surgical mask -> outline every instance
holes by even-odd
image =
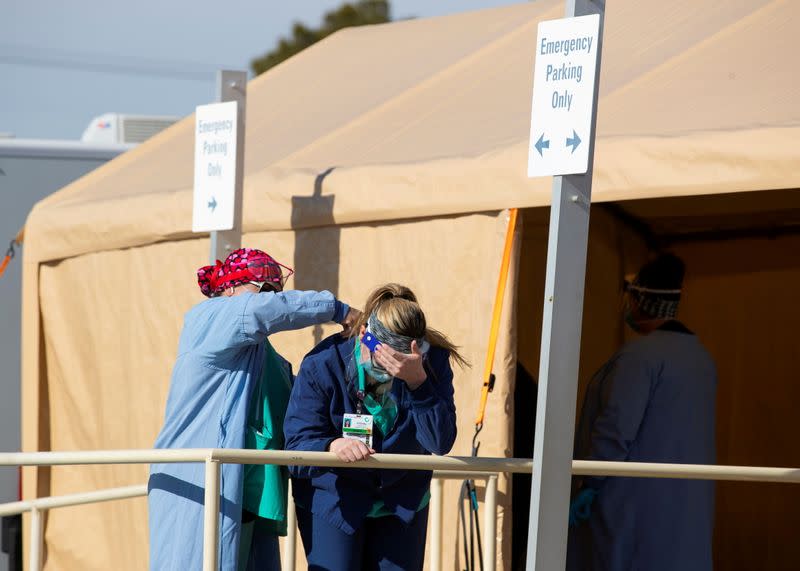
[[[639,333],[640,329],[639,325],[635,319],[633,314],[634,312],[635,302],[631,297],[630,293],[626,291],[621,298],[621,308],[624,321],[634,332]]]
[[[381,367],[375,363],[370,355],[370,359],[369,359],[359,365],[363,368],[364,372],[377,382],[382,384],[393,380],[394,377]]]
[[[624,311],[624,321],[634,332],[639,333],[641,329],[637,321],[634,319],[633,314],[631,309],[626,307]]]

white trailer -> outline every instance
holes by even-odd
[[[131,144],[44,140],[0,139],[0,244],[0,258],[6,251],[6,247],[22,227],[31,208],[40,200],[136,145]],[[0,281],[0,402],[0,451],[19,451],[21,446],[20,387],[21,267],[18,259],[12,259]],[[19,515],[3,520],[3,544],[0,550],[0,571],[16,571],[21,565],[16,551],[19,540]],[[18,500],[19,491],[18,472],[12,468],[0,468],[0,503]]]

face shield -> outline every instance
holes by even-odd
[[[383,343],[367,328],[365,334],[359,340],[359,351],[356,356],[357,362],[357,366],[360,368],[375,381],[382,384],[390,381],[393,379],[392,375],[376,362],[374,355],[374,351]]]
[[[650,321],[674,318],[682,292],[681,288],[667,289],[645,287],[637,283],[637,277],[630,279],[626,277],[623,283],[622,312],[625,320],[635,331],[639,329],[638,324],[634,319],[634,310],[638,309],[640,314],[639,321],[644,317],[644,321]]]

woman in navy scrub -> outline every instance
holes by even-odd
[[[425,317],[412,290],[397,284],[388,284],[377,289],[368,298],[363,316],[348,339],[337,334],[325,340],[305,357],[293,386],[284,426],[287,450],[332,451],[344,462],[358,462],[375,453],[430,454],[445,455],[451,450],[456,437],[456,416],[450,360],[466,365],[454,346],[444,335],[427,327]],[[338,571],[363,570],[423,569],[431,471],[293,467],[291,471],[299,526],[310,569]]]

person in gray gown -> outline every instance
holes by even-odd
[[[673,254],[662,254],[642,267],[634,280],[625,284],[624,320],[640,337],[626,344],[594,375],[587,390],[576,435],[575,458],[587,460],[715,464],[715,407],[717,378],[714,362],[695,334],[676,318],[684,274],[684,263]],[[714,481],[615,477],[584,477],[576,480],[571,504],[567,569],[571,571],[704,571],[712,569],[712,539],[714,515]]]

